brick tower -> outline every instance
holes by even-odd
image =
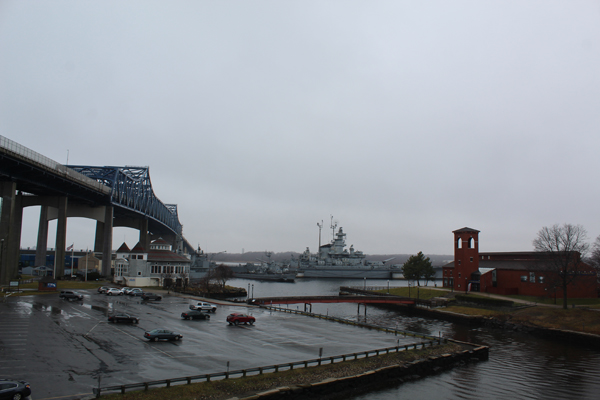
[[[454,259],[453,286],[454,290],[461,291],[467,291],[469,288],[469,283],[472,282],[471,291],[479,291],[479,265],[478,234],[480,231],[466,227],[454,231]]]

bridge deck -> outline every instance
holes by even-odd
[[[360,303],[399,304],[414,305],[416,300],[412,299],[392,296],[293,296],[291,297],[271,297],[254,299],[254,304],[262,304],[266,305],[271,304],[295,304],[302,303],[306,304],[321,303]]]

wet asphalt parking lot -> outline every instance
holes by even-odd
[[[230,370],[235,370],[319,358],[319,349],[323,347],[323,357],[370,350],[418,341],[410,337],[405,338],[377,331],[304,316],[267,310],[238,304],[213,302],[219,307],[209,320],[182,320],[181,315],[195,300],[165,293],[161,301],[143,302],[139,297],[121,296],[107,296],[91,290],[79,290],[84,296],[83,301],[70,301],[59,299],[58,294],[10,297],[0,304],[0,377],[9,377],[30,382],[33,390],[32,399],[72,399],[90,396],[95,385],[108,386],[227,371],[228,361]],[[168,329],[184,335],[181,341],[149,342],[143,338],[143,332],[158,328]],[[229,326],[225,317],[232,312],[240,312],[252,315],[257,319],[254,325]],[[118,311],[140,317],[139,324],[107,323],[107,316]]]

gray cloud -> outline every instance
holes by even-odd
[[[367,253],[452,253],[451,231],[466,225],[481,230],[482,251],[530,250],[533,237],[542,226],[566,222],[585,225],[592,237],[598,236],[597,181],[600,114],[600,6],[591,0],[574,3],[539,1],[517,2],[297,2],[86,2],[26,3],[6,0],[0,9],[1,134],[58,161],[79,165],[149,165],[155,193],[166,203],[177,203],[186,238],[210,251],[272,250],[276,251],[316,249],[318,221],[333,215],[348,233],[348,241]],[[93,222],[69,220],[68,241],[79,247],[92,246]],[[22,245],[35,246],[36,211],[26,209]],[[115,233],[115,243],[136,244],[135,232]]]

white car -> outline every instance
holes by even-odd
[[[198,302],[197,304],[193,304],[188,307],[192,310],[198,310],[208,312],[216,312],[217,308],[217,306],[213,304],[204,302]]]
[[[123,291],[121,289],[115,288],[110,288],[106,291],[106,295],[110,295],[108,296],[115,295],[123,295]]]

